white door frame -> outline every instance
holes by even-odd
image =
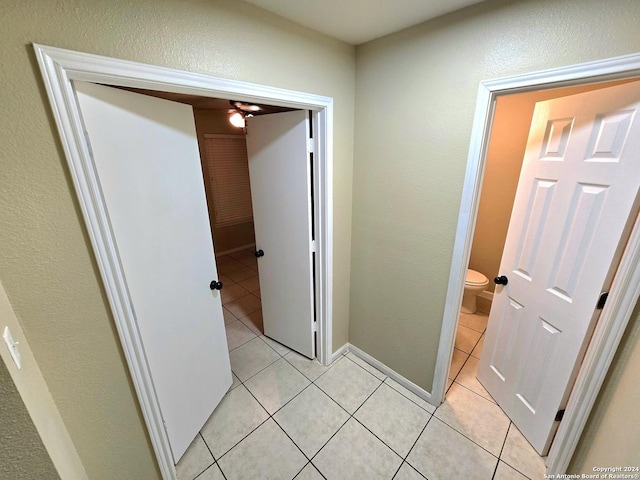
[[[93,82],[105,85],[129,87],[269,104],[313,111],[313,127],[315,146],[314,178],[317,261],[316,278],[316,292],[318,331],[317,357],[322,364],[330,364],[332,357],[332,339],[333,205],[333,98],[237,81],[173,69],[34,44],[35,51],[83,215],[124,352],[163,479],[176,479],[176,472],[149,370],[126,285],[126,280],[115,249],[114,236],[109,223],[103,198],[83,127],[79,108],[72,85],[73,81]]]
[[[640,76],[640,53],[482,82],[479,88],[455,240],[432,391],[432,397],[437,405],[444,401],[446,382],[454,347],[458,318],[477,214],[488,145],[497,96],[502,95],[597,82],[608,81]],[[548,473],[553,474],[565,473],[634,307],[640,294],[640,227],[636,222],[609,293],[608,300],[594,332],[547,460]]]

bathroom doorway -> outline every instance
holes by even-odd
[[[635,79],[627,80],[501,96],[497,98],[490,137],[486,151],[486,164],[468,268],[479,271],[491,280],[500,274],[499,268],[521,168],[535,102],[567,96],[631,82]],[[448,402],[460,404],[470,392],[486,401],[484,414],[495,417],[490,421],[480,420],[489,423],[485,428],[518,437],[519,443],[528,445],[520,433],[505,415],[500,412],[494,400],[476,378],[482,351],[493,292],[492,280],[488,289],[478,297],[478,311],[473,314],[461,313],[457,323],[455,344],[446,385],[446,398]],[[538,455],[537,461],[543,470],[545,464]],[[529,448],[529,453],[535,462],[536,452]]]

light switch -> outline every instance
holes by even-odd
[[[20,354],[18,348],[18,342],[15,342],[9,330],[8,326],[5,327],[3,334],[3,338],[18,369],[22,368],[21,367],[21,361]]]

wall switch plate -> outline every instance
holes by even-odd
[[[17,346],[19,342],[15,342],[9,330],[8,326],[5,326],[3,334],[3,338],[18,369],[22,368],[21,367],[21,359],[19,351]]]

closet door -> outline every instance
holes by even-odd
[[[97,174],[111,226],[112,237],[117,249],[147,361],[174,457],[178,461],[226,392],[232,381],[219,290],[211,289],[210,284],[217,276],[192,108],[182,104],[89,83],[76,82],[75,87]]]
[[[294,111],[247,118],[247,145],[256,242],[256,249],[260,255],[258,259],[264,330],[265,335],[310,358],[315,358],[312,219],[311,182],[311,159],[309,149],[309,134],[308,115],[306,111]]]

